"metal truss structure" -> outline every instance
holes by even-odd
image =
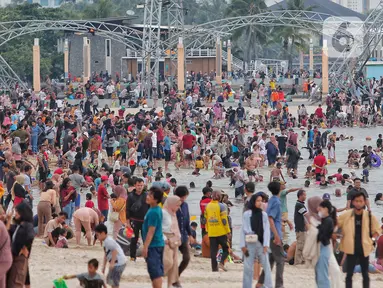
[[[121,43],[132,49],[138,49],[142,40],[142,32],[140,31],[126,26],[113,24],[90,20],[29,20],[23,21],[0,22],[0,47],[11,40],[21,36],[39,32],[51,30],[56,31],[67,31],[89,33],[89,31],[93,29],[99,36],[105,37]],[[2,77],[1,82],[7,89],[14,87],[15,81],[21,83],[20,80],[11,68],[3,58],[0,58],[0,65],[2,70],[0,76]],[[2,68],[6,66],[6,70]]]
[[[332,25],[326,24],[325,20],[331,18],[335,21],[345,21],[345,19],[341,17],[335,17],[328,14],[308,11],[286,10],[268,12],[247,16],[233,17],[217,20],[210,22],[185,28],[184,34],[186,39],[192,39],[186,44],[186,48],[202,48],[215,43],[217,36],[218,36],[224,39],[230,36],[234,31],[247,26],[262,26],[269,27],[282,26],[295,27],[304,30],[308,30],[320,35],[323,31],[327,31],[331,35],[338,31],[338,33],[346,33],[348,30],[340,30]],[[164,46],[169,47],[178,42],[179,33],[173,35],[164,41]],[[351,28],[355,29],[359,27],[362,22],[358,23],[351,23]]]
[[[184,14],[188,11],[183,8],[183,0],[172,0],[167,10],[168,34],[168,39],[171,35],[176,34],[184,40]],[[172,75],[172,70],[177,68],[175,60],[176,56],[175,50],[176,52],[177,46],[175,42],[175,45],[170,47],[161,47],[168,50],[164,51],[169,55],[170,60],[169,69],[169,75]],[[173,85],[173,82],[171,78],[170,85],[170,89]]]
[[[144,11],[144,27],[143,32],[126,26],[113,24],[90,20],[29,20],[0,23],[0,46],[11,40],[24,35],[50,30],[80,32],[88,33],[91,28],[99,35],[124,44],[128,48],[136,51],[141,49],[142,65],[142,90],[148,92],[152,84],[156,85],[159,72],[159,60],[166,51],[176,48],[179,37],[183,37],[186,49],[214,46],[217,38],[226,39],[235,31],[246,26],[264,26],[268,27],[287,26],[310,31],[318,35],[326,31],[332,36],[335,32],[347,34],[347,30],[342,31],[337,27],[333,27],[324,20],[331,18],[337,21],[348,21],[341,17],[337,17],[327,14],[308,11],[292,11],[288,10],[272,11],[254,15],[227,18],[189,27],[184,27],[183,20],[184,9],[181,0],[145,0]],[[362,56],[357,57],[354,69],[360,70],[368,59],[372,48],[376,46],[382,37],[383,21],[383,0],[382,0],[377,9],[372,12],[365,22],[352,22],[348,28],[356,29],[362,25],[367,33]],[[168,8],[169,37],[161,41],[161,15],[163,6]],[[343,74],[341,67],[347,67],[346,57],[340,57],[329,71]],[[342,77],[329,77],[333,79]]]
[[[11,40],[24,35],[50,30],[80,32],[88,33],[91,28],[100,36],[109,38],[113,40],[121,43],[127,46],[127,48],[136,49],[140,46],[142,39],[142,32],[138,30],[122,25],[113,24],[90,20],[21,20],[23,21],[0,22],[0,47]]]
[[[372,53],[379,44],[383,37],[383,0],[381,0],[377,7],[371,12],[364,23],[359,27],[360,31],[364,37],[363,41],[359,42],[349,49],[344,51],[340,57],[335,61],[330,69],[330,87],[333,89],[341,88],[346,89],[351,89],[354,95],[356,95],[356,86],[360,88],[362,93],[371,95],[371,91],[363,87],[362,83],[360,83],[360,76],[363,75],[363,69],[370,58]],[[361,51],[357,56],[356,51]]]
[[[16,84],[17,84],[25,89],[27,89],[27,88],[24,83],[18,76],[4,59],[1,55],[0,57],[0,87],[6,89],[8,89],[15,88]]]
[[[157,77],[159,77],[159,59],[161,54],[160,47],[161,24],[162,4],[162,0],[146,0],[144,6],[144,24],[142,42],[142,56],[141,91],[143,95],[147,92],[147,97],[150,93],[150,89],[153,84],[155,88],[158,81]],[[154,61],[154,65],[152,65],[151,60],[152,53],[155,53]]]

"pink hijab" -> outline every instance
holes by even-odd
[[[179,208],[181,201],[179,197],[177,196],[173,196],[173,195],[167,197],[163,207],[164,211],[165,210],[171,215],[172,219],[171,230],[174,235],[178,237],[181,237],[180,231],[179,229],[178,222],[177,218],[176,213]]]

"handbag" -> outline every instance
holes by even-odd
[[[114,222],[115,222],[119,220],[119,216],[120,212],[124,210],[126,205],[126,201],[125,203],[121,209],[119,210],[121,211],[116,212],[118,211],[112,211],[109,217],[109,221]]]
[[[179,247],[182,243],[181,244],[181,239],[177,236],[176,236],[172,233],[164,233],[164,234],[167,238],[169,247],[173,249]]]
[[[258,239],[258,235],[256,234],[248,234],[250,235],[246,235],[245,238],[246,243],[257,243]]]

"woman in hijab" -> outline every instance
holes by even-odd
[[[22,202],[25,198],[27,193],[23,185],[25,180],[25,177],[22,175],[18,175],[15,177],[15,181],[12,187],[11,192],[12,198],[14,202],[13,205],[16,206]]]
[[[257,193],[250,198],[248,205],[249,209],[243,215],[243,223],[240,236],[240,244],[242,251],[245,256],[244,261],[243,287],[252,287],[252,284],[254,272],[254,263],[255,259],[259,259],[264,271],[265,276],[264,281],[264,287],[271,288],[272,286],[272,281],[271,270],[268,257],[268,248],[270,244],[270,226],[267,213],[262,210],[262,202],[263,198],[261,193]]]
[[[342,279],[341,281],[342,275],[339,266],[337,263],[335,256],[333,252],[333,248],[331,244],[330,247],[331,251],[330,255],[329,260],[329,275],[331,288],[338,288],[342,287]],[[321,197],[317,196],[316,196],[309,198],[307,202],[308,206],[308,217],[309,221],[312,226],[317,227],[321,223],[322,219],[319,215],[318,211],[320,205],[323,201]]]
[[[33,214],[32,210],[27,203],[23,202],[15,207],[14,225],[10,225],[11,220],[10,216],[8,219],[8,224],[11,241],[11,249],[13,258],[13,262],[11,267],[7,274],[7,287],[17,288],[30,287],[30,281],[28,264],[28,260],[35,235],[33,227]]]
[[[177,219],[176,212],[180,208],[181,202],[180,198],[177,196],[168,196],[166,200],[162,212],[163,210],[162,230],[165,238],[166,238],[163,257],[164,270],[164,274],[168,276],[168,288],[172,286],[173,283],[178,283],[179,276],[178,271],[178,248],[181,244],[181,236]]]
[[[20,139],[19,137],[15,137],[14,139],[14,143],[12,145],[12,149],[13,157],[17,164],[21,163],[22,152],[20,144]]]
[[[117,239],[118,234],[123,224],[126,223],[126,202],[127,194],[125,189],[122,185],[117,185],[114,189],[114,193],[112,193],[111,197],[111,201],[112,211],[118,213],[118,218],[113,224],[113,239]]]
[[[314,197],[310,197],[307,202],[308,204],[308,217],[309,221],[312,225],[317,226],[321,220],[320,216],[318,214],[318,208],[320,204],[323,200],[318,196],[312,196]]]

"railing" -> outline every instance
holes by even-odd
[[[243,61],[239,59],[236,57],[232,56],[231,59],[232,57],[232,65],[236,67],[238,69],[243,69]],[[227,51],[223,50],[222,51],[222,56],[224,60],[225,61],[227,62],[228,55]]]

